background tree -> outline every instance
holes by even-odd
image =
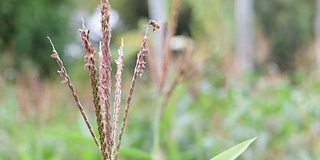
[[[120,16],[120,18],[126,29],[135,29],[139,28],[138,23],[141,18],[144,18],[148,19],[148,6],[147,1],[143,0],[138,0],[134,1],[130,0],[124,0],[120,1],[116,1],[113,3],[112,4],[113,9],[117,10]]]
[[[315,43],[316,57],[316,62],[318,70],[320,67],[320,0],[317,0],[316,5],[316,13],[314,21],[315,21],[314,31],[315,33]]]
[[[1,58],[4,66],[2,67],[13,67],[17,69],[21,69],[25,63],[29,60],[39,68],[42,75],[49,74],[54,71],[51,66],[55,64],[48,55],[48,49],[49,45],[46,36],[50,36],[55,40],[57,48],[63,48],[72,37],[72,32],[69,31],[69,16],[72,11],[72,1],[70,0],[65,1],[59,0],[55,1],[47,0],[19,1],[15,0],[0,1],[0,52],[1,56],[6,58]]]
[[[275,61],[282,71],[289,71],[295,69],[294,58],[298,49],[302,47],[308,43],[312,39],[313,31],[313,18],[315,11],[315,0],[300,0],[296,1],[292,0],[282,1],[273,0],[269,1],[255,1],[255,8],[256,16],[258,21],[261,25],[262,29],[270,40],[270,47],[271,53],[270,60]]]

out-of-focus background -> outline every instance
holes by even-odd
[[[272,0],[267,1],[237,0],[218,1],[210,0],[182,0],[175,6],[176,1],[131,0],[111,1],[111,23],[112,31],[111,48],[114,62],[122,37],[124,41],[125,66],[123,76],[123,103],[127,95],[135,62],[135,55],[139,50],[143,34],[150,19],[155,19],[160,25],[160,29],[149,33],[148,45],[153,58],[148,59],[147,68],[142,78],[138,79],[120,154],[120,159],[148,159],[147,153],[151,153],[154,140],[154,120],[156,107],[163,105],[158,137],[162,159],[208,159],[242,141],[257,136],[256,140],[239,159],[320,159],[320,77],[319,73],[320,63],[320,3],[315,0]],[[30,1],[8,0],[0,0],[0,159],[19,159],[23,160],[46,159],[100,159],[99,152],[92,139],[66,85],[60,83],[61,79],[56,72],[58,66],[54,59],[50,58],[51,46],[46,37],[51,37],[59,54],[64,62],[92,124],[96,126],[88,73],[84,66],[82,47],[78,29],[82,27],[81,17],[90,30],[91,40],[97,49],[100,38],[100,14],[97,0],[34,0]],[[176,29],[170,31],[170,25],[176,23]]]

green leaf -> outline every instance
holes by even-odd
[[[257,138],[255,136],[254,138],[247,140],[227,150],[214,157],[211,159],[209,160],[233,160],[238,157],[241,153],[245,151],[250,144]]]

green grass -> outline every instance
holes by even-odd
[[[160,141],[160,154],[166,159],[208,159],[245,140],[254,137],[258,137],[238,159],[319,159],[320,140],[318,136],[320,131],[319,116],[320,93],[318,87],[319,82],[311,77],[307,77],[298,85],[292,86],[287,80],[271,83],[265,77],[255,77],[255,83],[231,85],[227,87],[218,86],[205,80],[200,83],[198,94],[196,98],[191,95],[186,84],[182,83],[176,88],[170,101],[161,118],[159,135]],[[31,102],[21,102],[17,95],[18,89],[22,86],[3,85],[0,100],[0,159],[20,159],[24,160],[35,159],[100,159],[100,154],[84,124],[67,88],[58,82],[46,83],[51,99],[47,99],[49,106],[39,106]],[[153,145],[153,120],[158,98],[152,88],[139,80],[137,87],[137,92],[135,92],[127,126],[124,136],[123,145],[120,155],[123,159],[150,159]],[[85,104],[91,104],[90,91],[82,88],[79,93]],[[93,109],[85,105],[86,110],[91,118],[91,122],[95,127]],[[23,103],[33,104],[24,109]]]

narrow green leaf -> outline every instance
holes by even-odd
[[[247,140],[227,150],[214,157],[211,159],[209,160],[234,160],[236,158],[247,149],[247,148],[256,138],[255,136],[254,138]]]

